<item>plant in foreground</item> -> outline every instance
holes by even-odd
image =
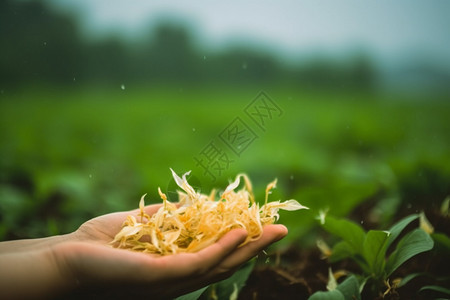
[[[354,275],[350,276],[340,284],[331,284],[328,292],[317,292],[309,299],[360,299],[363,290],[376,297],[383,297],[392,292],[401,280],[390,280],[390,277],[396,269],[413,256],[432,249],[434,242],[428,233],[422,228],[415,229],[409,232],[399,240],[394,250],[387,256],[388,251],[405,228],[413,221],[419,218],[418,214],[408,216],[401,220],[386,231],[372,230],[365,232],[361,226],[346,219],[337,219],[322,212],[318,218],[323,228],[330,233],[342,239],[330,249],[319,243],[319,247],[331,263],[349,258],[356,262],[362,271],[362,275],[358,276]],[[330,281],[335,280],[330,275]]]
[[[262,233],[262,227],[267,224],[272,224],[279,218],[278,209],[290,210],[307,209],[294,200],[268,202],[268,196],[270,192],[276,185],[276,180],[267,185],[264,205],[260,207],[255,201],[250,181],[245,174],[240,174],[224,191],[217,200],[214,189],[208,196],[194,190],[187,181],[186,177],[189,173],[184,174],[181,179],[172,169],[171,171],[176,183],[185,192],[179,192],[179,204],[177,205],[169,202],[165,194],[158,189],[164,205],[152,216],[147,215],[144,210],[144,195],[139,203],[140,211],[137,216],[129,215],[125,221],[122,229],[115,237],[112,243],[121,248],[163,255],[173,254],[183,252],[196,252],[215,242],[230,230],[237,228],[245,228],[249,234],[244,244],[259,239]],[[245,183],[244,187],[236,192],[235,190],[239,185],[242,177]]]

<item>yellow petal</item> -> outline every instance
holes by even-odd
[[[139,207],[141,212],[142,215],[144,210],[145,205],[145,201],[144,199],[146,195],[145,193],[141,198],[139,203]]]
[[[431,234],[434,232],[434,228],[432,225],[428,220],[425,215],[423,211],[420,214],[419,223],[420,221],[420,228],[422,229],[429,234]]]
[[[292,210],[307,209],[295,200],[267,202],[268,194],[276,185],[276,179],[266,187],[266,204],[261,207],[255,202],[250,179],[244,174],[238,174],[233,182],[228,185],[219,200],[215,201],[215,190],[208,195],[195,192],[186,179],[190,172],[185,173],[181,178],[171,169],[175,182],[185,192],[179,192],[179,207],[167,201],[167,196],[158,187],[158,192],[164,203],[152,216],[145,214],[144,194],[139,203],[141,222],[137,222],[134,216],[128,216],[121,231],[116,235],[114,242],[118,242],[120,247],[143,252],[164,255],[187,252],[196,252],[214,243],[229,231],[235,228],[245,228],[249,234],[243,244],[251,242],[261,237],[264,225],[273,223],[279,218],[278,209]],[[245,183],[244,187],[236,191],[243,177]]]
[[[326,258],[330,257],[332,253],[332,251],[329,246],[328,246],[324,240],[320,239],[316,241],[316,244],[320,251],[322,255],[321,254],[321,258],[325,259]]]

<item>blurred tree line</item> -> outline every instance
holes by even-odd
[[[308,86],[356,88],[367,89],[372,87],[376,75],[370,58],[363,53],[352,55],[346,63],[330,58],[319,58],[291,64],[281,63],[274,54],[250,46],[236,45],[220,52],[208,53],[194,45],[192,35],[188,28],[168,22],[159,24],[148,33],[148,38],[131,45],[117,37],[112,36],[96,41],[89,41],[81,34],[74,17],[54,12],[41,1],[24,1],[2,0],[0,4],[0,79],[2,88],[44,83],[69,85],[75,81],[86,84],[120,84],[126,82],[153,84],[172,82],[200,83],[231,83],[236,84],[259,83],[285,83],[295,85]]]

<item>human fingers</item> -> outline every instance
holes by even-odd
[[[240,266],[258,254],[258,253],[271,244],[283,238],[287,233],[287,228],[282,225],[265,225],[262,236],[258,240],[237,248],[228,255],[215,266],[207,272],[202,272],[196,276],[192,276],[181,282],[177,282],[173,287],[182,292],[181,294],[196,290],[202,287],[227,278],[233,274]],[[205,251],[209,250],[207,247]]]
[[[176,276],[168,276],[165,284],[170,286],[169,291],[164,289],[160,290],[160,295],[168,293],[172,296],[178,296],[201,288],[219,280],[219,277],[212,278],[211,274],[217,274],[214,271],[218,265],[236,250],[245,240],[247,236],[247,232],[242,229],[234,229],[222,237],[219,241],[196,253],[186,253],[167,256],[160,259],[159,262],[163,262],[163,258],[171,262],[162,269],[170,272],[172,263],[176,265],[175,270]]]
[[[210,246],[196,253],[182,253],[173,255],[161,256],[157,256],[145,253],[140,253],[122,249],[118,249],[107,246],[94,243],[72,243],[62,246],[62,253],[68,258],[75,270],[82,272],[94,277],[116,278],[127,277],[128,279],[136,277],[146,278],[150,280],[165,280],[178,279],[194,275],[204,274],[221,262],[224,258],[234,251],[245,239],[247,235],[246,230],[238,229],[230,232],[217,242]],[[115,272],[110,272],[113,266]],[[129,274],[134,274],[131,278]]]
[[[185,269],[190,269],[190,272],[195,272],[196,278],[205,278],[210,277],[214,280],[215,275],[219,277],[223,274],[227,275],[231,271],[233,271],[244,263],[249,260],[271,244],[283,238],[287,233],[287,228],[282,225],[269,225],[265,226],[261,237],[257,240],[240,247],[239,246],[245,239],[246,235],[246,231],[241,229],[236,229],[229,232],[217,242],[210,246],[194,254],[191,260],[185,260],[179,255],[181,266],[185,263]],[[194,262],[195,266],[195,270],[190,268]]]
[[[72,243],[60,246],[57,257],[60,257],[60,264],[68,269],[65,273],[70,274],[69,278],[80,283],[82,287],[94,287],[99,284],[108,286],[125,285],[131,285],[138,288],[134,291],[147,291],[152,290],[156,293],[178,295],[195,289],[199,284],[196,278],[202,278],[222,260],[236,249],[246,239],[246,230],[233,230],[219,241],[202,251],[195,253],[185,253],[161,257],[143,253],[138,253],[126,250],[113,248],[98,244],[82,243]],[[206,282],[199,285],[204,286]]]
[[[263,232],[261,237],[257,240],[249,243],[241,247],[234,252],[232,256],[228,257],[227,261],[223,261],[224,266],[228,264],[234,266],[239,265],[245,262],[249,259],[255,256],[260,252],[272,244],[284,238],[288,233],[288,229],[284,225],[278,224],[274,224],[272,225],[267,225],[263,227]]]
[[[238,248],[229,255],[215,268],[210,276],[212,277],[217,276],[221,277],[221,274],[226,274],[237,269],[243,264],[255,256],[270,245],[280,240],[286,236],[288,232],[287,228],[283,225],[277,225],[268,225],[264,226],[262,235],[258,240],[248,243]]]
[[[234,229],[223,236],[220,240],[209,246],[195,253],[186,253],[164,256],[156,261],[162,265],[161,268],[165,271],[161,275],[166,274],[167,277],[174,277],[170,273],[174,270],[179,277],[186,277],[193,276],[197,277],[202,276],[222,262],[225,258],[236,250],[245,240],[247,236],[247,231],[240,229]]]
[[[96,244],[77,243],[66,247],[66,261],[63,265],[69,265],[71,269],[69,273],[74,274],[76,279],[84,286],[95,286],[100,283],[109,287],[120,286],[130,292],[125,286],[129,285],[134,287],[132,292],[147,294],[176,296],[195,290],[201,287],[225,278],[230,275],[243,263],[255,255],[269,244],[283,237],[287,231],[284,226],[266,226],[260,240],[239,247],[247,236],[247,231],[240,229],[232,230],[216,243],[196,253],[185,253],[167,256],[157,256],[120,249],[116,249]]]

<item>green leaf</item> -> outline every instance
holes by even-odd
[[[356,277],[353,275],[346,279],[340,284],[337,287],[337,289],[329,291],[323,292],[325,291],[320,291],[313,294],[309,299],[310,300],[361,300],[360,294],[360,290],[359,283]]]
[[[207,286],[202,288],[187,294],[180,296],[174,299],[177,300],[196,300],[200,298],[200,297],[209,286]]]
[[[335,290],[331,291],[323,292],[325,291],[319,291],[313,294],[308,300],[347,300],[344,296],[341,291],[337,290]]]
[[[419,272],[417,273],[413,273],[409,274],[401,279],[400,284],[399,282],[398,287],[401,287],[405,285],[412,280],[418,277],[423,276],[428,276],[428,274],[424,272]]]
[[[386,264],[386,277],[390,276],[396,269],[406,261],[417,254],[433,249],[433,241],[429,235],[421,229],[416,229],[405,236],[401,239],[397,246],[395,251],[391,255],[388,260]]]
[[[384,231],[375,230],[371,230],[366,234],[363,246],[363,256],[367,264],[370,271],[375,277],[379,278],[382,274],[385,264],[385,258],[387,246],[387,242],[389,234]]]
[[[392,226],[389,230],[390,234],[387,243],[387,249],[391,245],[404,229],[405,227],[418,218],[419,218],[419,214],[414,214],[406,217],[402,219]]]
[[[323,228],[330,233],[337,236],[341,238],[349,244],[354,249],[356,253],[362,254],[362,247],[365,235],[365,233],[361,226],[355,223],[345,219],[337,219],[330,216],[326,216],[325,221],[322,225]]]
[[[229,299],[232,294],[236,292],[237,287],[237,294],[241,290],[247,280],[253,269],[256,261],[254,258],[245,264],[236,272],[230,277],[211,286],[215,288],[215,292],[219,300],[220,299]]]
[[[427,285],[429,286],[425,286],[420,289],[419,292],[426,290],[429,290],[439,292],[448,295],[450,295],[450,289],[439,286],[433,285]]]
[[[360,300],[361,300],[360,289],[359,283],[357,279],[354,275],[352,275],[344,280],[341,284],[338,285],[337,290],[338,290],[343,294],[345,299]]]
[[[450,239],[446,234],[440,233],[434,233],[430,235],[438,247],[440,251],[450,253]]]
[[[351,257],[355,254],[355,251],[349,243],[345,241],[340,241],[334,245],[332,249],[331,255],[328,260],[332,263]]]

